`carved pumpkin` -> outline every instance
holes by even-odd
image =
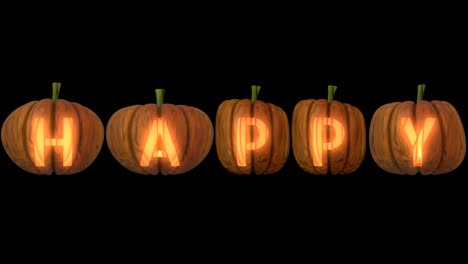
[[[363,161],[366,150],[366,130],[364,118],[360,110],[352,105],[333,100],[333,97],[336,90],[336,86],[329,86],[328,100],[322,99],[311,99],[303,100],[296,104],[293,112],[291,134],[292,132],[292,147],[295,159],[299,166],[306,172],[317,175],[335,174],[347,174],[351,173],[357,169]]]
[[[58,99],[61,83],[53,83],[53,92],[52,99],[46,99],[30,102],[14,110],[3,123],[1,134],[2,143],[6,152],[12,161],[25,171],[36,174],[51,175],[54,171],[56,175],[77,173],[85,169],[95,160],[101,149],[104,137],[104,127],[98,116],[89,109],[77,103]]]
[[[435,100],[430,102],[423,100],[425,85],[418,85],[417,103],[410,101],[389,103],[378,108],[374,114],[370,125],[369,140],[371,155],[379,167],[386,171],[394,174],[409,175],[416,175],[419,171],[422,175],[433,174],[441,174],[451,172],[459,166],[464,158],[466,150],[466,142],[464,129],[460,118],[455,108],[448,102]]]
[[[252,86],[252,96],[251,100],[245,99],[240,100],[236,99],[227,100],[221,103],[217,110],[216,121],[216,147],[219,159],[221,163],[229,172],[241,175],[259,174],[271,174],[280,170],[284,165],[289,155],[290,139],[288,118],[285,112],[279,107],[272,104],[263,102],[256,99],[260,90],[260,86]]]
[[[111,116],[106,129],[106,140],[111,153],[120,164],[129,170],[141,174],[148,174],[155,175],[159,173],[164,175],[185,173],[198,165],[206,156],[211,148],[213,141],[213,127],[210,119],[204,112],[197,108],[183,105],[176,105],[163,103],[164,89],[156,89],[156,104],[134,105],[120,109]]]

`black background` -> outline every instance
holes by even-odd
[[[454,105],[463,120],[467,117],[466,90],[467,63],[466,16],[462,7],[438,3],[434,5],[357,3],[339,4],[279,2],[259,3],[176,3],[170,7],[151,2],[146,5],[125,2],[48,4],[41,1],[35,4],[19,2],[17,7],[3,5],[0,9],[0,121],[4,120],[14,109],[30,101],[51,97],[51,82],[62,82],[61,98],[80,103],[96,112],[105,125],[115,111],[125,106],[154,102],[154,88],[166,88],[165,102],[185,104],[203,109],[214,123],[217,108],[224,99],[249,98],[251,84],[262,85],[259,99],[281,106],[291,118],[295,103],[308,98],[326,98],[328,84],[338,85],[336,100],[353,104],[363,112],[368,128],[373,112],[384,103],[416,99],[416,85],[427,83],[426,100],[446,100]],[[189,173],[170,176],[148,176],[132,173],[115,161],[104,142],[101,152],[91,166],[81,173],[67,176],[43,176],[26,173],[16,166],[0,147],[0,203],[3,231],[12,231],[18,243],[6,243],[32,255],[24,247],[27,242],[53,249],[54,256],[61,251],[42,240],[48,238],[69,249],[68,239],[80,243],[80,253],[66,256],[81,256],[85,247],[101,252],[110,241],[125,247],[140,241],[158,242],[177,249],[177,255],[189,255],[179,247],[184,244],[199,245],[213,253],[213,243],[224,249],[226,240],[239,242],[234,257],[246,250],[257,252],[265,240],[282,248],[275,253],[283,252],[286,244],[300,245],[310,250],[313,242],[333,250],[333,256],[350,256],[336,249],[339,244],[356,245],[367,256],[377,248],[390,251],[378,256],[392,256],[402,249],[413,253],[421,238],[438,247],[456,241],[449,237],[433,241],[436,235],[460,235],[467,222],[462,209],[466,207],[466,159],[455,172],[438,176],[400,176],[387,173],[376,166],[368,150],[364,161],[355,173],[344,176],[316,176],[305,173],[297,165],[291,150],[288,162],[278,174],[266,176],[239,176],[228,173],[219,162],[214,145],[205,160]],[[149,239],[125,239],[141,235]],[[170,232],[169,240],[160,234]],[[31,239],[38,231],[37,242]],[[393,245],[382,245],[382,240]]]
[[[79,103],[92,109],[101,119],[105,125],[112,114],[122,107],[155,102],[154,88],[166,88],[165,102],[189,105],[200,108],[208,114],[214,124],[217,108],[222,101],[234,98],[249,98],[251,84],[262,85],[259,99],[283,107],[290,120],[295,103],[308,98],[326,98],[328,83],[339,86],[334,99],[355,105],[363,112],[368,129],[373,112],[381,105],[392,102],[416,99],[416,86],[421,83],[427,84],[425,100],[446,100],[454,105],[462,119],[466,119],[467,109],[463,93],[466,85],[466,43],[461,26],[462,18],[453,12],[457,10],[427,10],[422,7],[368,7],[352,13],[344,6],[325,8],[307,6],[200,6],[181,6],[168,9],[120,6],[93,7],[87,6],[46,9],[40,14],[32,6],[3,21],[3,46],[1,54],[2,84],[0,100],[2,121],[16,108],[30,101],[51,97],[51,82],[62,82],[61,98]],[[111,155],[104,140],[103,148],[94,163],[83,172],[65,177],[107,182],[120,179],[155,177],[136,174],[125,169]],[[172,177],[215,180],[228,177],[240,177],[227,172],[218,161],[214,141],[212,149],[204,161],[190,172]],[[356,172],[344,177],[372,179],[383,176],[400,177],[381,170],[373,161],[368,148],[365,160]],[[2,177],[42,178],[23,171],[15,165],[1,148],[0,153],[0,173]],[[318,178],[302,171],[296,163],[291,149],[289,159],[281,171],[267,177]],[[457,170],[442,177],[461,177],[466,170],[465,161]]]

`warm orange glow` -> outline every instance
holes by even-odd
[[[246,150],[255,150],[260,148],[265,145],[269,136],[269,132],[267,127],[265,123],[261,120],[256,118],[246,118],[238,118],[235,123],[234,136],[234,151],[237,161],[237,165],[242,167],[246,166]],[[257,135],[256,139],[252,139],[254,142],[247,142],[249,133],[250,130],[248,126],[252,126],[256,128]]]
[[[158,120],[154,120],[150,129],[146,142],[143,155],[140,161],[140,166],[144,167],[148,167],[152,158],[155,157],[166,157],[169,159],[171,166],[175,167],[180,166],[180,163],[177,155],[175,146],[165,120],[161,119],[156,119]]]
[[[44,158],[45,154],[45,146],[51,146],[53,147],[60,146],[63,148],[63,155],[62,157],[63,167],[68,167],[72,165],[73,152],[72,143],[72,118],[63,118],[63,138],[59,139],[53,138],[45,138],[45,127],[43,118],[36,118],[33,122],[33,128],[32,126],[33,135],[35,135],[34,141],[35,149],[35,166],[40,167],[45,166],[45,162]]]
[[[435,123],[436,118],[425,118],[423,127],[417,135],[412,122],[410,118],[401,118],[401,124],[402,124],[410,142],[413,147],[413,162],[414,166],[421,167],[423,160],[423,145],[429,136],[432,129]]]
[[[309,142],[309,147],[313,161],[315,167],[321,167],[322,165],[323,150],[332,150],[340,146],[344,140],[345,134],[344,128],[342,124],[338,120],[331,118],[313,118],[311,127],[309,125],[309,136],[312,138]],[[324,126],[329,126],[334,129],[334,136],[331,142],[323,142],[324,135],[322,133]]]

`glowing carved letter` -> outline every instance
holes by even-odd
[[[53,138],[45,138],[44,122],[43,118],[38,119],[34,119],[32,131],[35,136],[35,166],[40,167],[45,166],[44,155],[45,157],[45,146],[62,146],[63,150],[63,154],[62,161],[64,167],[68,167],[72,165],[73,152],[72,145],[72,118],[63,118],[63,138],[59,139]]]
[[[410,118],[402,118],[401,123],[404,127],[405,132],[407,135],[410,142],[413,147],[413,160],[414,166],[422,166],[422,158],[423,154],[422,147],[425,142],[430,134],[431,131],[435,123],[436,119],[434,118],[427,118],[424,120],[424,124],[420,131],[418,135],[417,135],[414,127]]]
[[[168,128],[165,121],[161,119],[158,119],[153,121],[150,131],[147,138],[143,154],[140,161],[140,166],[144,167],[148,167],[152,158],[155,157],[168,157],[170,162],[171,166],[175,167],[180,166],[180,164],[172,138]],[[163,145],[164,150],[158,149],[162,146],[157,146],[158,139],[160,139]]]
[[[312,121],[312,126],[310,126],[309,135],[311,136],[311,140],[309,142],[309,148],[311,151],[311,155],[313,160],[314,166],[321,167],[322,165],[322,157],[323,149],[327,150],[331,150],[337,148],[342,144],[345,134],[344,127],[340,122],[335,119],[331,118],[314,118]],[[334,130],[335,134],[333,140],[330,142],[323,142],[323,137],[322,132],[323,126],[331,126]]]
[[[269,135],[269,131],[266,125],[263,121],[256,118],[238,118],[235,123],[235,136],[234,149],[237,162],[237,165],[242,167],[246,166],[246,150],[254,150],[262,147],[267,141]],[[252,142],[247,142],[247,134],[249,130],[247,126],[254,126],[257,130],[257,139]]]

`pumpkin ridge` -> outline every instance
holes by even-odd
[[[391,130],[394,125],[394,124],[390,123],[392,122],[392,118],[396,111],[396,109],[400,107],[401,106],[401,102],[400,104],[396,104],[395,107],[391,108],[389,116],[389,125],[387,126],[386,127],[388,135],[388,141],[389,151],[391,156],[391,160],[395,168],[397,168],[400,175],[402,172],[402,170],[398,164],[395,159],[395,154],[393,153],[392,140],[392,135]]]
[[[443,127],[444,124],[441,123],[442,121],[441,115],[440,114],[438,108],[433,105],[432,102],[430,104],[431,106],[434,110],[437,116],[437,120],[440,122],[440,129],[442,145],[442,150],[443,150],[445,145],[444,141],[445,137],[445,133]],[[443,154],[443,152],[441,156],[440,154],[440,160],[439,158],[438,164],[433,171],[429,172],[432,173],[440,169],[440,165],[442,160]]]
[[[359,166],[358,166],[348,173],[351,173],[357,170],[362,163],[365,157],[366,151],[367,153],[366,134],[367,136],[366,122],[362,113],[358,108],[352,105],[351,104],[352,111],[354,111],[359,118],[359,123],[358,125],[361,129],[362,127],[362,132],[361,137],[363,145],[359,148],[359,152],[358,152],[360,156],[359,162]],[[362,139],[362,135],[364,135],[364,139]]]
[[[412,105],[413,111],[412,121],[415,128],[416,129],[417,120],[418,120],[417,114],[416,107],[419,102],[423,102],[424,101],[422,95],[419,95],[419,92],[417,97],[421,99],[417,99],[416,103],[413,103]],[[417,173],[422,174],[421,171],[422,165],[421,167],[417,167]],[[422,88],[423,90],[421,91],[424,91],[424,88]]]
[[[132,142],[132,129],[129,129],[128,131],[127,138],[127,142],[126,142],[129,147],[131,155],[134,161],[132,162],[138,162],[138,158],[136,157]],[[133,112],[131,112],[129,120],[129,122],[128,122],[131,128],[134,124],[134,120],[135,114],[140,108],[141,110],[142,105],[139,105],[139,107],[135,108]],[[142,167],[143,170],[147,173],[149,172],[145,170],[145,167]]]
[[[228,123],[229,125],[229,130],[232,131],[233,131],[234,117],[235,110],[240,101],[241,100],[236,100],[233,105],[232,110],[230,114],[230,118]],[[234,144],[234,137],[231,135],[229,140],[231,141],[231,146],[236,146]],[[232,151],[234,151],[233,155],[235,158],[235,151],[234,147],[232,149]]]
[[[460,166],[463,162],[465,158],[466,152],[466,137],[465,130],[463,126],[463,123],[457,110],[451,103],[445,101],[441,101],[452,113],[455,116],[457,127],[460,133],[460,135],[464,135],[463,136],[461,140],[461,150],[460,155],[457,162],[452,168],[451,171],[455,169]]]
[[[77,108],[77,107],[78,106],[73,103],[70,103],[70,104],[75,112],[75,113],[78,118],[78,120],[77,121],[81,120],[80,110],[79,112]],[[80,153],[78,152],[79,150],[78,146],[81,145],[81,136],[77,138],[80,140],[78,140],[76,148],[76,155],[77,157]],[[82,122],[78,122],[79,123],[78,130],[78,135],[82,135],[83,127],[81,126],[83,126]],[[63,174],[67,174],[68,172],[72,167],[71,166],[64,170]],[[82,107],[84,107],[83,105]]]
[[[26,125],[30,124],[30,118],[32,111],[33,107],[40,101],[36,101],[36,102],[30,105],[30,107],[27,112],[25,120],[26,120],[22,125],[22,131],[27,131]],[[28,149],[27,146],[27,144],[24,144],[24,151],[31,162],[33,159],[33,157],[29,154],[31,154]],[[23,138],[23,142],[27,142],[27,133],[22,133]]]
[[[459,167],[463,162],[465,158],[466,152],[466,137],[465,130],[463,126],[463,123],[459,114],[458,113],[457,109],[450,103],[445,101],[439,101],[439,102],[447,107],[447,109],[451,109],[448,111],[451,111],[454,116],[456,120],[456,124],[457,129],[463,137],[461,138],[460,153],[458,158],[457,159],[456,163],[451,167],[450,171],[452,171]]]
[[[354,110],[352,105],[349,104],[344,103],[346,104],[343,104],[345,110],[346,116],[346,124],[345,129],[346,133],[345,137],[347,138],[347,142],[345,151],[344,160],[344,165],[340,172],[338,173],[343,174],[344,171],[348,162],[349,154],[351,146],[351,140],[352,140],[349,135],[350,135],[350,111],[352,111]],[[347,106],[348,105],[350,106],[349,112]]]
[[[416,106],[421,100],[422,102],[422,93],[421,96],[418,92],[418,98],[415,104],[413,106],[412,104],[413,110],[413,119],[414,117],[413,122],[412,120],[414,126],[416,126],[417,122],[416,110]],[[417,168],[418,173],[422,174],[421,173],[421,167]],[[423,90],[421,91],[424,91],[424,89],[422,88]],[[419,87],[418,88],[419,90]]]
[[[183,107],[177,106],[182,112],[182,113],[184,117],[184,122],[187,126],[187,131],[186,138],[187,136],[186,146],[183,153],[181,158],[180,159],[180,164],[183,164],[185,160],[186,156],[188,152],[188,146],[190,146],[190,141],[191,137],[190,130],[191,130],[190,123],[188,120],[187,115]],[[184,106],[187,107],[191,107],[189,106]]]
[[[52,105],[50,115],[50,127],[49,132],[50,130],[53,134],[51,136],[52,138],[56,138],[55,131],[55,123],[56,105],[57,101],[53,102],[52,101]],[[50,151],[51,171],[55,173],[55,151]]]
[[[255,150],[252,150],[251,152],[250,159],[251,169],[251,173],[254,172],[255,172],[255,160],[254,155],[255,157]],[[254,119],[255,121],[254,105],[257,101],[260,102],[259,100],[256,100],[255,103],[251,103],[249,106],[249,117]],[[250,137],[253,141],[254,140],[255,132],[254,128],[250,126],[248,126],[249,128]]]
[[[311,112],[313,105],[318,101],[312,101],[309,105],[307,110],[306,125],[306,134],[309,135],[310,127],[310,122],[307,120],[310,120],[311,116]],[[310,136],[306,136],[308,137],[305,137],[306,145],[308,149],[310,145]],[[310,150],[310,148],[307,152],[309,156],[308,158],[310,158],[307,160],[312,160],[313,158],[311,153]]]
[[[327,173],[330,173],[331,171],[331,161],[330,163],[331,158],[331,154],[329,150],[327,148],[326,152],[327,158]],[[328,128],[326,132],[326,141],[324,142],[330,142],[331,133],[331,129]],[[329,118],[330,118],[330,110],[331,102],[327,102],[326,117]],[[320,129],[322,129],[321,127]],[[319,147],[321,147],[320,145]]]
[[[276,151],[274,141],[274,137],[272,136],[270,137],[271,141],[271,145],[272,147],[270,151],[269,160],[267,165],[262,173],[262,174],[270,168],[270,165],[272,160],[272,156],[275,152]],[[274,127],[274,123],[273,125],[274,120],[271,108],[275,107],[275,106],[271,104],[267,104],[267,105],[269,109],[269,116],[272,128]]]
[[[158,106],[158,104],[147,104],[150,105],[155,105],[157,119],[160,119],[165,120],[163,119],[162,118],[162,113],[161,109],[163,106],[164,105],[170,105],[162,102],[161,106]],[[158,160],[157,167],[158,174],[164,175],[162,172],[161,162],[161,158],[159,157],[155,158]],[[143,168],[144,171],[150,174],[153,174],[149,171],[147,171],[147,169],[149,170],[149,166]],[[137,162],[138,160],[138,159],[135,155],[134,157]],[[134,111],[136,112],[135,113],[139,110],[138,109]],[[144,107],[143,105],[142,107]],[[153,158],[152,156],[151,158]]]

